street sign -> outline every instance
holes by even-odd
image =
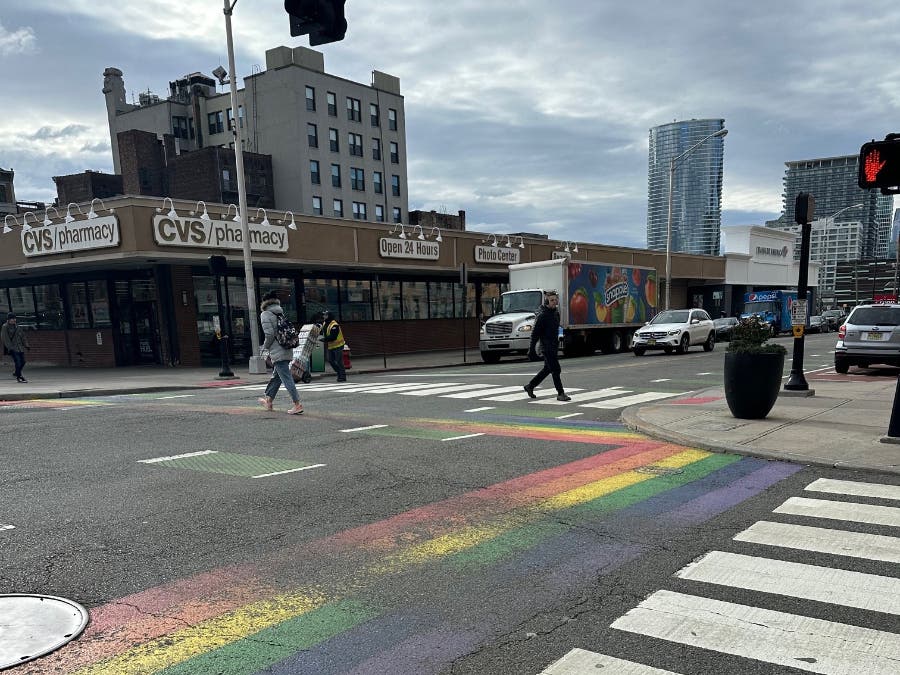
[[[791,316],[792,326],[805,326],[807,319],[807,300],[803,299],[804,300],[796,299],[791,306]]]

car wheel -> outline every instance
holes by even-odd
[[[716,342],[714,333],[711,332],[703,346],[704,351],[709,352],[713,351],[715,346],[715,342]]]
[[[680,354],[685,354],[689,352],[690,346],[690,338],[688,334],[684,334],[682,338],[678,349]]]
[[[494,364],[499,362],[501,357],[500,353],[492,352],[481,352],[481,356],[484,362],[490,364]]]
[[[646,351],[645,348],[637,347],[633,349],[634,356],[639,357],[644,356]]]
[[[671,355],[673,352],[674,351],[672,347],[667,347],[669,346],[665,347],[664,348],[664,353],[668,355]]]
[[[836,359],[834,366],[836,373],[843,374],[847,374],[849,370],[849,364],[846,360],[842,359]]]

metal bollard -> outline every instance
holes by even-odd
[[[895,442],[900,443],[900,376],[898,376],[894,399],[893,398],[892,410],[887,437],[881,438],[882,442]]]

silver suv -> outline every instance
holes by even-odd
[[[838,332],[838,340],[835,347],[835,372],[840,373],[847,373],[850,366],[866,367],[874,363],[900,366],[900,304],[874,304],[870,305],[860,305],[854,308]]]

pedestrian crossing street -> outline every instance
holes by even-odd
[[[900,540],[889,528],[900,528],[900,486],[819,478],[804,489],[811,497],[791,497],[773,511],[773,520],[758,521],[732,538],[734,542],[765,546],[766,556],[752,555],[760,546],[741,552],[711,551],[678,571],[674,576],[704,586],[703,596],[661,588],[611,624],[613,630],[687,647],[747,659],[746,672],[754,671],[752,660],[814,673],[884,675],[900,673]],[[682,675],[674,670],[661,669],[647,664],[583,649],[574,649],[543,671],[540,675],[586,675],[600,671],[626,675]],[[810,616],[772,609],[771,600],[763,608],[715,598],[718,589],[753,591],[771,596],[778,602],[814,601],[837,609]],[[787,561],[778,557],[788,551],[830,556],[834,567]],[[826,618],[839,608],[863,611],[869,626],[860,626]],[[893,565],[888,576],[853,570],[857,560]],[[892,534],[861,533],[859,524],[880,526]],[[790,515],[790,522],[779,522],[778,515]],[[861,498],[885,503],[855,502]],[[744,672],[731,669],[717,672]]]
[[[568,387],[566,391],[572,401],[557,401],[555,389],[546,387],[535,389],[534,393],[537,399],[530,399],[523,389],[522,384],[512,385],[500,385],[471,382],[430,382],[406,381],[399,382],[342,383],[330,382],[313,383],[299,388],[301,395],[310,392],[324,393],[387,394],[397,396],[426,397],[430,396],[451,399],[475,399],[483,401],[507,403],[520,402],[544,406],[559,406],[572,405],[583,408],[606,409],[618,409],[633,405],[681,396],[687,392],[669,392],[657,391],[637,392],[617,386],[591,390]],[[259,385],[231,387],[230,390],[259,390]]]

